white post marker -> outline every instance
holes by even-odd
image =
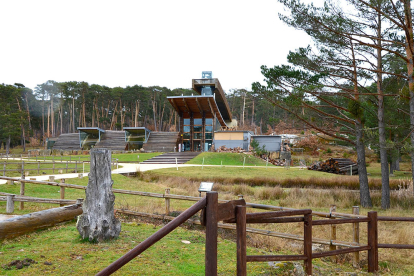
[[[199,190],[198,188],[199,193],[199,197],[201,197],[201,192],[208,192],[212,191],[212,187],[213,189],[214,182],[201,182],[200,185]]]
[[[245,167],[245,163],[246,157],[244,157],[243,165],[243,169]]]
[[[352,172],[352,165],[350,165],[350,175],[352,176],[353,175]]]
[[[175,158],[176,164],[176,168],[178,172],[178,165],[177,158]]]
[[[138,161],[139,164],[139,155],[137,155]]]
[[[118,159],[116,159],[117,163],[116,162],[117,169],[118,171]]]
[[[266,168],[267,170],[268,162],[268,158],[267,156],[266,163]]]

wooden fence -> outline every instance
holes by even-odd
[[[253,228],[243,226],[246,232],[269,236],[301,241],[319,244],[329,245],[330,251],[321,253],[306,253],[312,254],[312,258],[319,258],[329,256],[336,256],[340,254],[353,253],[353,263],[358,265],[359,259],[359,252],[367,250],[373,254],[378,255],[378,248],[414,249],[414,245],[400,244],[382,244],[378,243],[378,234],[377,225],[378,221],[410,222],[414,222],[414,218],[410,217],[391,217],[377,216],[375,212],[371,212],[366,216],[359,214],[359,207],[353,206],[353,214],[349,214],[336,212],[336,206],[331,206],[330,213],[320,212],[311,212],[300,210],[302,218],[298,217],[278,217],[279,215],[286,216],[296,214],[297,209],[275,206],[251,203],[247,203],[243,206],[250,208],[272,211],[270,216],[265,218],[252,215],[246,216],[246,223],[277,223],[302,222],[308,225],[316,226],[321,225],[331,225],[331,239],[307,238],[305,233],[304,236]],[[11,205],[15,201],[37,202],[41,203],[71,204],[76,201],[68,201],[64,199],[65,195],[65,188],[82,189],[86,189],[86,186],[68,184],[62,179],[60,183],[56,182],[40,181],[7,177],[0,177],[0,179],[10,180],[20,182],[23,187],[23,195],[19,196],[8,194],[0,193],[0,200],[8,200],[7,206]],[[201,197],[186,196],[170,194],[167,188],[164,194],[116,189],[112,189],[114,193],[161,198],[165,198],[165,215],[160,215],[144,213],[127,210],[116,210],[117,212],[132,215],[170,220],[174,220],[174,217],[169,216],[170,210],[170,200],[201,201]],[[44,185],[60,186],[60,190],[61,200],[54,199],[47,202],[48,199],[35,199],[28,201],[24,194],[24,183],[30,183]],[[350,222],[353,226],[353,242],[349,242],[336,240],[336,226],[340,224],[345,224]],[[362,245],[359,243],[360,233],[360,223],[368,223],[368,245]],[[237,219],[224,221],[226,223],[218,223],[217,226],[224,229],[232,229],[239,233],[237,229]],[[290,256],[285,260],[304,260],[304,255]],[[378,261],[376,257],[372,257],[371,265],[376,271]],[[204,225],[202,220],[190,220],[195,224]],[[317,217],[328,218],[323,220],[312,220],[312,216]],[[227,203],[230,201],[224,200],[218,200],[218,203]],[[246,257],[248,261],[256,261],[255,257],[249,258]],[[345,249],[336,249],[337,246],[345,247]],[[254,214],[266,214],[264,213],[251,213]],[[285,257],[274,257],[276,259]]]
[[[54,175],[56,170],[60,173],[64,173],[62,172],[68,173],[68,171],[73,170],[76,174],[80,170],[85,171],[84,167],[85,163],[90,163],[90,161],[80,161],[75,159],[73,160],[65,160],[61,161],[57,160],[47,161],[34,161],[36,162],[24,161],[19,162],[13,161],[6,161],[0,162],[0,164],[3,164],[2,171],[3,176],[6,176],[6,172],[20,172],[23,177],[25,172],[35,171],[39,176],[42,171],[51,171]],[[118,168],[118,159],[113,158],[111,164],[112,168]],[[20,168],[8,169],[6,167],[11,165],[16,165]],[[37,165],[37,168],[27,168],[27,165]],[[51,167],[45,169],[43,165],[51,165]],[[59,165],[64,165],[64,167],[60,167]],[[74,167],[69,167],[72,165]]]

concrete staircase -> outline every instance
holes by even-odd
[[[197,156],[197,155],[201,153],[202,152],[177,152],[175,153],[166,153],[141,162],[141,164],[176,164],[176,157],[177,159],[177,164],[183,164]]]
[[[151,132],[151,133],[148,139],[147,143],[144,143],[143,148],[146,152],[174,152],[175,148],[177,145],[177,141],[179,137],[179,133],[177,132]]]
[[[64,134],[61,134],[58,138],[56,142],[54,144],[52,149],[56,150],[79,150],[80,148],[79,133],[68,133]]]
[[[109,149],[113,151],[122,151],[126,149],[127,144],[125,140],[125,131],[109,131],[107,129],[103,135],[101,135],[101,141],[97,143],[94,147],[97,148],[105,148]]]

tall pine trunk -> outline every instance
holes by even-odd
[[[413,29],[412,20],[411,1],[409,0],[405,0],[404,3],[405,18],[406,32],[406,53],[408,62],[407,63],[407,70],[409,89],[410,100],[409,103],[410,109],[411,141],[411,146],[414,146],[414,132],[413,128],[414,124],[414,75],[413,77],[414,69],[414,62],[413,57],[414,49],[413,42],[414,44],[413,37]],[[412,177],[414,181],[414,150],[411,150]],[[413,186],[413,196],[414,194],[414,184]]]
[[[390,190],[389,181],[388,160],[386,144],[385,124],[384,119],[384,101],[382,79],[382,53],[381,49],[382,45],[381,23],[382,19],[380,13],[378,13],[377,40],[377,46],[378,44],[377,53],[377,82],[378,104],[378,109],[377,114],[378,118],[379,138],[380,153],[381,171],[382,184],[381,207],[382,209],[386,209],[390,208]]]
[[[363,114],[358,114],[355,120],[356,142],[358,173],[360,187],[360,200],[361,206],[366,207],[372,207],[372,203],[369,189],[367,172],[366,168],[365,151],[365,145],[363,139],[363,127],[362,118]],[[353,79],[354,91],[353,91],[355,95],[354,100],[359,102],[358,78],[357,71],[356,61],[353,42],[350,40],[351,51],[352,49],[353,75]]]
[[[358,118],[355,123],[356,135],[356,142],[357,158],[358,172],[360,187],[360,200],[361,206],[366,207],[372,207],[372,203],[370,195],[366,166],[365,157],[365,145],[363,141],[363,126],[360,120]]]

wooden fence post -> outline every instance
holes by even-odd
[[[60,197],[61,199],[65,199],[65,188],[64,186],[60,186]],[[64,184],[65,183],[65,179],[62,178],[60,182],[60,183]],[[65,205],[64,204],[60,204],[61,207]]]
[[[68,161],[66,161],[66,173],[68,173]]]
[[[205,255],[205,275],[212,276],[217,275],[217,245],[218,223],[217,219],[218,213],[218,192],[207,192],[206,221],[206,232]]]
[[[359,223],[354,223],[353,226],[353,241],[359,244]],[[354,252],[353,255],[353,265],[354,267],[358,267],[359,265],[360,257],[359,252]],[[359,215],[359,206],[354,206],[352,208],[354,216],[355,215]]]
[[[165,198],[165,214],[168,216],[170,212],[170,200],[169,198]],[[165,190],[165,194],[168,194],[166,195],[170,194],[170,189],[168,188],[166,189]]]
[[[14,199],[15,195],[7,195],[6,197],[7,201],[6,206],[6,213],[13,213],[14,211]]]
[[[236,221],[237,243],[237,275],[240,276],[246,276],[247,274],[247,266],[246,261],[247,263],[246,248],[246,206],[236,206]]]
[[[6,168],[6,162],[4,162],[3,167],[3,176],[5,176]]]
[[[312,275],[312,214],[305,214],[304,217],[304,254],[307,258],[308,259],[304,260],[304,265],[305,271],[308,275]]]
[[[20,194],[22,197],[25,193],[25,182],[21,181],[20,184]],[[24,180],[25,178],[24,166],[24,162],[22,162],[21,179]],[[23,210],[24,208],[24,202],[20,202],[20,208],[18,209]]]
[[[371,211],[367,213],[370,220],[368,223],[368,244],[371,248],[368,251],[368,272],[374,272],[378,271],[378,241],[377,216],[377,212],[375,211]]]
[[[77,166],[78,164],[76,160],[75,161],[75,173],[77,173]]]
[[[330,251],[336,250],[337,249],[336,245],[334,245],[333,246],[332,241],[337,239],[337,235],[336,228],[337,230],[336,224],[332,224],[330,225],[331,229],[330,240],[331,240],[329,248],[330,248]],[[336,205],[331,205],[330,208],[330,214],[331,214],[334,212],[336,212]],[[331,257],[332,262],[336,262],[335,263],[339,260],[338,259],[337,255]],[[331,215],[330,219],[336,219]]]

